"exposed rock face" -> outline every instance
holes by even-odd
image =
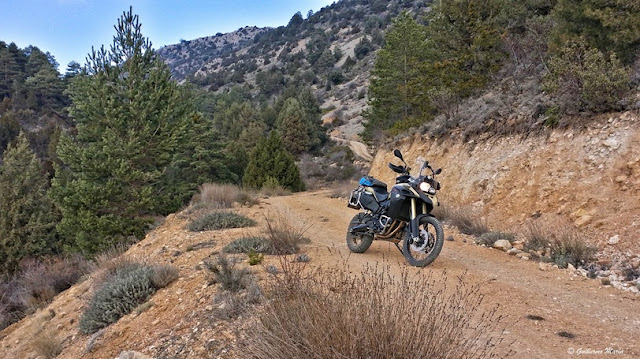
[[[637,235],[640,231],[640,115],[630,112],[604,115],[596,119],[584,129],[555,130],[548,134],[524,138],[520,136],[475,139],[466,143],[457,138],[442,140],[421,135],[412,136],[379,150],[372,164],[371,174],[388,183],[393,183],[394,175],[387,167],[388,162],[397,162],[392,153],[393,148],[399,148],[412,168],[419,168],[422,159],[428,159],[434,168],[442,167],[443,171],[438,180],[442,183],[441,202],[457,205],[469,205],[482,210],[496,229],[517,229],[526,221],[536,221],[543,225],[558,220],[578,227],[589,235],[584,237],[610,252],[640,252],[640,242]],[[615,235],[625,239],[614,245],[607,246],[608,240]],[[531,213],[541,214],[532,219]]]

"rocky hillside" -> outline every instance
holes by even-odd
[[[265,28],[251,27],[247,26],[226,34],[219,33],[213,36],[209,36],[189,41],[185,39],[178,44],[170,45],[160,48],[158,52],[171,68],[173,73],[176,78],[183,78],[192,73],[193,69],[197,69],[210,62],[224,57],[249,45],[247,44],[257,35],[269,30]]]
[[[385,29],[390,25],[393,18],[405,10],[418,14],[426,12],[429,1],[419,0],[370,1],[366,0],[341,0],[314,13],[308,13],[305,19],[300,13],[294,15],[286,26],[264,29],[245,27],[234,32],[183,42],[161,48],[159,52],[169,65],[177,79],[187,79],[211,91],[215,91],[239,85],[248,85],[255,92],[268,97],[278,94],[288,83],[300,83],[311,86],[325,109],[329,112],[325,121],[339,125],[332,135],[355,140],[362,130],[360,114],[366,105],[366,93],[369,80],[369,72],[373,65],[376,51],[383,43]]]

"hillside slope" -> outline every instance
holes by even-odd
[[[311,265],[342,269],[347,262],[351,271],[358,271],[368,266],[389,265],[389,275],[398,276],[405,268],[410,276],[421,276],[431,273],[438,277],[454,278],[463,275],[466,283],[480,285],[485,298],[481,310],[499,305],[498,314],[504,317],[502,335],[511,348],[501,347],[498,352],[503,355],[510,349],[525,357],[548,358],[564,358],[569,348],[615,349],[621,351],[620,358],[636,357],[640,352],[640,344],[636,334],[640,328],[640,297],[636,294],[624,293],[611,288],[603,288],[598,281],[577,277],[572,272],[550,268],[540,271],[537,263],[522,261],[498,251],[472,245],[470,238],[446,227],[447,235],[454,235],[455,241],[446,243],[440,257],[429,267],[422,269],[411,267],[391,244],[375,242],[366,254],[351,255],[344,242],[344,231],[354,211],[346,207],[344,200],[328,198],[328,192],[312,192],[264,200],[260,206],[238,210],[260,220],[263,212],[290,211],[297,219],[312,225],[307,234],[312,241],[302,249],[311,257]],[[152,297],[153,306],[139,315],[128,315],[106,329],[95,339],[78,333],[77,320],[90,295],[91,279],[77,285],[60,295],[48,307],[0,332],[0,358],[33,358],[29,343],[41,325],[54,329],[57,336],[63,340],[64,349],[59,358],[114,358],[124,350],[133,350],[158,358],[235,358],[240,356],[238,349],[247,330],[251,328],[251,318],[244,314],[234,322],[215,320],[213,297],[220,291],[216,286],[208,285],[205,271],[201,269],[202,260],[219,250],[233,238],[258,230],[233,230],[192,233],[185,230],[186,219],[180,215],[169,215],[165,223],[129,250],[128,254],[154,262],[172,263],[180,268],[181,278]],[[263,279],[268,264],[279,265],[276,257],[268,255],[264,266],[251,267]],[[188,251],[189,245],[214,240],[214,247]],[[563,331],[571,332],[576,338],[569,339],[556,335]],[[536,315],[545,319],[533,320],[525,319],[526,315]]]

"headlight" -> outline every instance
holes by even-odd
[[[427,182],[421,182],[419,186],[420,190],[424,192],[428,192],[431,187]]]
[[[435,195],[436,193],[436,189],[432,187],[430,189],[429,187],[428,193],[432,195]]]

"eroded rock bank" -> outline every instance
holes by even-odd
[[[444,172],[438,178],[442,184],[441,201],[457,206],[471,206],[488,218],[493,229],[520,231],[527,221],[564,221],[580,229],[588,240],[598,245],[601,255],[615,262],[631,260],[640,254],[640,117],[638,113],[625,112],[601,117],[580,129],[553,130],[543,135],[496,137],[487,136],[466,142],[456,138],[439,141],[426,135],[414,135],[378,151],[372,163],[371,174],[390,184],[394,183],[394,174],[386,167],[389,161],[399,162],[392,155],[393,148],[399,148],[410,166],[417,170],[422,159],[428,159],[435,168],[442,167]]]

